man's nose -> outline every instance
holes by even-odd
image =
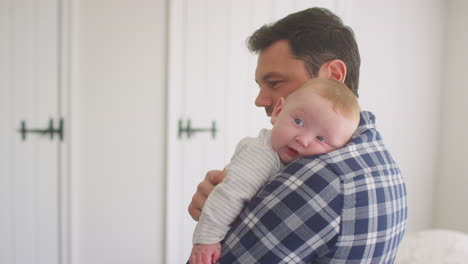
[[[272,98],[267,93],[262,90],[264,89],[260,89],[259,93],[256,98],[255,103],[256,106],[259,107],[268,107],[272,106],[273,102]]]

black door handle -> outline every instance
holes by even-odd
[[[210,128],[192,128],[190,119],[187,120],[187,124],[186,127],[183,127],[182,121],[183,120],[179,119],[178,128],[178,137],[181,138],[182,138],[182,134],[185,132],[187,134],[187,138],[191,138],[192,135],[197,132],[211,132],[212,136],[213,140],[214,139],[218,130],[216,126],[216,121],[212,121],[212,127]]]
[[[49,124],[47,128],[45,129],[28,129],[26,126],[26,121],[22,120],[20,129],[18,129],[18,131],[21,135],[22,140],[25,141],[26,139],[26,135],[29,133],[33,133],[40,134],[44,135],[49,134],[51,140],[54,139],[54,135],[57,134],[61,142],[63,140],[64,124],[64,120],[60,118],[58,128],[54,128],[54,124],[53,119],[49,119]]]

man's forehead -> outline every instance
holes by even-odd
[[[280,42],[278,42],[271,45],[260,52],[257,59],[257,70],[263,69],[263,71],[267,70],[271,67],[279,67],[283,66],[285,62],[294,58],[290,53],[287,44]]]
[[[273,78],[283,78],[289,74],[291,70],[288,66],[293,66],[286,61],[280,58],[274,58],[270,59],[266,59],[258,62],[255,73],[255,77],[258,82]]]
[[[279,77],[294,76],[298,75],[303,74],[309,75],[306,70],[304,62],[300,59],[294,58],[288,55],[284,56],[280,54],[268,54],[264,56],[260,55],[257,64],[255,75],[256,81],[260,81],[272,77]]]

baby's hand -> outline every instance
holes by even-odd
[[[216,261],[220,258],[221,252],[221,245],[220,243],[216,243],[214,244],[195,244],[192,249],[191,255],[189,261],[190,264],[211,264],[216,263]]]

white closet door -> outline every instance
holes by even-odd
[[[54,121],[54,128],[58,128],[59,112],[59,35],[59,0],[16,0],[12,1],[2,0],[0,4],[0,118],[0,158],[1,162],[0,171],[0,263],[31,264],[53,264],[59,262],[60,240],[59,184],[59,155],[60,141],[56,132],[51,140],[50,134],[26,133],[24,140],[18,131],[23,121],[27,130],[33,129],[46,130],[49,126],[49,120]]]
[[[228,163],[238,141],[245,136],[256,136],[262,127],[270,128],[269,120],[266,116],[264,110],[254,106],[254,101],[258,91],[254,78],[256,56],[249,53],[245,45],[246,38],[255,30],[264,24],[272,22],[293,12],[318,5],[335,10],[338,1],[318,1],[296,0],[292,1],[250,0],[221,1],[215,0],[171,0],[170,4],[169,83],[168,91],[169,99],[168,124],[167,225],[167,263],[183,263],[188,259],[191,248],[192,233],[196,223],[187,213],[187,208],[198,183],[202,180],[207,171],[213,169],[221,169]],[[193,132],[189,137],[186,130],[189,119],[191,128],[207,130],[203,132]],[[216,122],[216,136],[212,138],[212,122]]]

